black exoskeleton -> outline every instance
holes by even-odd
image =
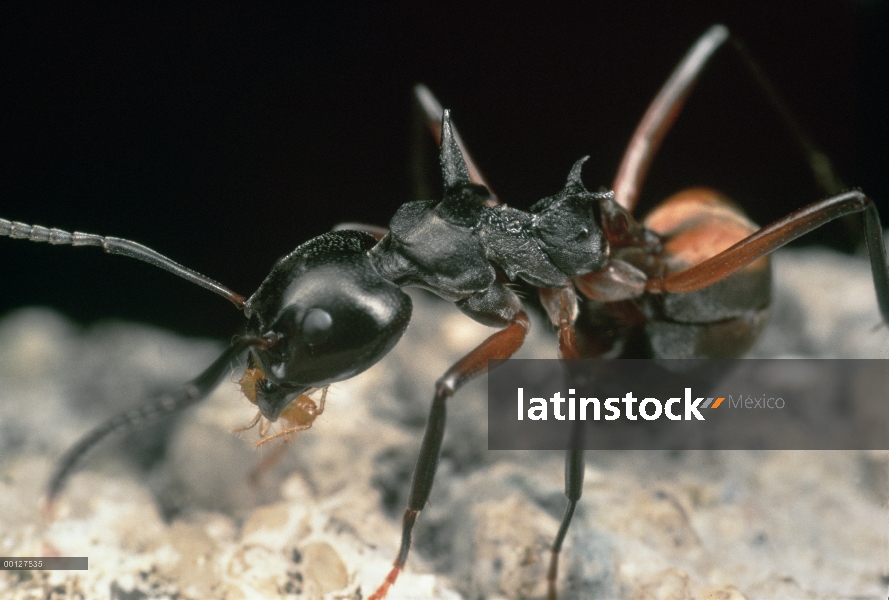
[[[599,211],[598,203],[614,199],[610,193],[592,194],[586,190],[580,180],[580,170],[585,158],[577,162],[571,170],[566,187],[559,194],[536,203],[528,213],[505,205],[491,206],[484,203],[492,197],[485,186],[471,183],[463,158],[451,132],[449,117],[446,110],[442,126],[440,159],[444,178],[444,195],[441,202],[425,201],[409,202],[399,208],[391,222],[389,234],[371,251],[374,264],[383,276],[399,285],[424,287],[453,302],[466,314],[485,325],[501,327],[509,323],[522,306],[505,282],[520,279],[536,287],[559,288],[569,284],[571,277],[597,270],[603,265],[608,254],[608,244],[595,216]]]
[[[385,355],[400,338],[407,326],[411,315],[411,298],[379,273],[368,254],[376,241],[368,234],[356,231],[339,231],[325,234],[309,241],[278,261],[267,278],[247,301],[245,311],[248,316],[248,335],[273,337],[277,342],[267,349],[253,348],[250,356],[266,376],[257,382],[256,399],[262,415],[271,422],[277,420],[281,412],[292,400],[309,390],[351,377],[367,369]]]
[[[255,348],[250,353],[267,378],[258,382],[257,403],[264,417],[273,422],[292,399],[309,390],[354,376],[378,361],[402,336],[410,317],[410,299],[398,286],[423,287],[456,304],[465,313],[486,326],[504,327],[522,310],[521,300],[504,282],[520,279],[536,287],[561,288],[570,284],[572,277],[601,269],[608,254],[608,243],[596,219],[600,203],[613,201],[613,193],[588,193],[579,177],[584,158],[572,167],[566,187],[555,196],[539,201],[527,212],[505,206],[489,206],[483,203],[492,196],[484,185],[471,183],[464,159],[453,137],[448,111],[443,117],[440,160],[444,179],[444,195],[442,201],[417,201],[404,204],[391,220],[388,234],[375,245],[372,235],[355,231],[336,231],[314,238],[280,260],[246,305],[249,336],[273,336],[278,342],[267,350]]]

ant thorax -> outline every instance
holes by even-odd
[[[555,195],[539,201],[526,212],[506,205],[490,206],[484,203],[490,196],[486,187],[466,182],[445,190],[444,199],[439,203],[428,201],[409,202],[398,210],[390,223],[390,233],[371,252],[373,264],[384,277],[399,285],[412,285],[428,289],[448,300],[456,302],[484,292],[497,284],[497,271],[501,272],[511,281],[521,280],[536,287],[561,288],[570,284],[572,277],[600,270],[607,264],[608,244],[597,219],[600,213],[599,203],[611,197],[610,193],[593,194],[587,191],[580,180],[580,169],[585,157],[574,165],[565,188]]]

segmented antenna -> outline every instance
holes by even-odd
[[[175,392],[164,395],[154,401],[109,419],[85,435],[72,447],[68,450],[58,462],[48,487],[46,499],[50,507],[58,496],[68,479],[88,452],[110,435],[121,430],[135,429],[185,409],[204,399],[214,390],[229,371],[231,361],[250,346],[271,347],[276,341],[267,338],[247,337],[234,341],[215,362],[196,378]]]
[[[123,255],[143,261],[172,273],[190,282],[198,285],[228,299],[239,309],[244,309],[247,299],[206,276],[185,267],[153,250],[135,242],[115,237],[103,237],[98,235],[79,232],[72,233],[55,228],[50,229],[42,226],[34,226],[19,222],[10,221],[0,218],[0,235],[16,239],[25,239],[35,242],[43,242],[55,245],[88,246],[100,246],[106,253]]]

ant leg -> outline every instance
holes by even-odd
[[[662,142],[681,111],[695,83],[714,54],[730,38],[732,48],[738,53],[744,67],[749,71],[757,85],[779,115],[783,124],[807,159],[817,184],[829,195],[836,194],[846,188],[835,173],[828,157],[816,146],[759,65],[748,52],[742,42],[731,35],[724,25],[714,25],[703,34],[673,71],[643,115],[626,149],[612,187],[618,203],[631,213],[635,206],[650,165]]]
[[[58,462],[48,487],[46,500],[47,508],[51,509],[53,503],[78,464],[88,452],[109,435],[123,429],[132,429],[190,407],[209,395],[229,372],[231,362],[242,352],[252,346],[261,346],[270,347],[273,342],[267,339],[250,337],[237,340],[199,376],[174,393],[165,395],[153,402],[109,419],[88,433],[66,452]]]
[[[292,434],[311,428],[316,418],[324,412],[327,394],[329,386],[325,386],[321,391],[321,397],[317,406],[312,399],[308,397],[308,393],[313,393],[317,387],[293,400],[280,414],[280,419],[289,422],[292,426],[288,427],[269,437],[265,436],[266,431],[260,430],[261,440],[254,445],[255,449],[275,439],[286,436],[288,437]]]
[[[766,76],[762,68],[747,50],[742,41],[733,36],[730,40],[741,60],[776,111],[801,151],[806,157],[817,184],[829,195],[834,195],[849,188],[837,176],[827,155],[817,148],[813,140],[803,128],[778,91]]]
[[[368,600],[382,600],[404,566],[411,547],[412,531],[417,517],[428,501],[437,468],[446,420],[446,402],[460,387],[473,378],[486,372],[489,360],[509,358],[520,348],[530,327],[530,322],[523,310],[514,316],[510,325],[492,335],[451,367],[436,383],[435,394],[414,473],[408,506],[403,516],[402,533],[400,548],[391,570],[384,581]]]
[[[238,427],[231,430],[232,433],[239,433],[251,429],[257,425],[261,419],[263,414],[259,410],[257,413],[251,421],[251,422],[244,426]]]
[[[560,358],[565,359],[572,359],[581,358],[576,337],[574,326],[578,313],[577,297],[573,285],[558,289],[539,288],[539,295],[543,306],[550,318],[552,323],[558,328],[559,335]]]
[[[240,310],[246,306],[246,298],[230,290],[212,279],[185,267],[151,249],[132,241],[113,237],[107,237],[79,232],[70,233],[59,229],[53,229],[0,219],[0,236],[6,236],[15,239],[25,239],[36,242],[45,242],[55,245],[90,246],[101,246],[106,253],[123,255],[143,261],[172,273],[228,299]]]
[[[617,203],[632,213],[649,167],[663,140],[678,116],[688,96],[706,64],[716,51],[729,37],[729,30],[721,25],[715,25],[706,31],[676,67],[649,106],[638,125],[624,154],[612,187]]]
[[[311,428],[314,420],[324,412],[328,387],[323,388],[317,409],[310,412],[304,409],[314,407],[314,402],[305,403],[303,397],[293,401],[281,414],[282,420],[294,422],[290,417],[296,416],[298,425],[287,428],[269,437],[265,437],[265,431],[260,431],[260,441],[254,445],[255,450],[277,438],[284,437],[283,442],[275,447],[268,455],[261,457],[259,462],[249,473],[248,480],[254,488],[258,487],[264,474],[277,465],[284,456],[288,448],[287,444],[291,441],[290,435]],[[261,412],[249,426],[236,429],[235,432],[251,428],[258,422],[261,416]],[[288,409],[295,406],[296,414],[288,414]],[[308,418],[310,421],[299,424],[299,420]],[[313,393],[314,389],[306,393]]]
[[[547,600],[557,600],[556,585],[559,555],[578,502],[582,495],[584,472],[584,459],[582,422],[578,421],[573,427],[570,447],[566,452],[565,475],[565,492],[568,502],[561,524],[551,549],[551,559],[547,577]],[[560,355],[562,359],[575,359],[580,357],[578,346],[573,324],[576,319],[578,310],[576,293],[572,285],[558,290],[542,288],[539,291],[543,306],[559,329]]]
[[[582,496],[585,465],[583,443],[583,422],[577,421],[572,429],[571,448],[566,452],[565,473],[565,494],[568,500],[568,504],[551,550],[551,558],[550,565],[547,575],[547,600],[557,600],[556,583],[558,571],[558,560],[561,549],[576,508],[577,503]]]
[[[849,214],[862,213],[868,250],[879,309],[885,322],[889,323],[889,270],[878,212],[872,200],[859,191],[851,191],[824,199],[804,207],[769,225],[705,261],[681,271],[664,276],[651,277],[646,284],[646,290],[655,293],[685,293],[697,291],[722,280],[745,266],[830,221]]]
[[[276,439],[287,436],[287,441],[289,441],[290,435],[311,428],[311,424],[306,425],[299,425],[284,429],[270,436],[264,437],[254,444],[254,448],[258,448]]]
[[[424,84],[417,84],[414,88],[414,94],[419,111],[415,115],[415,121],[419,126],[415,135],[414,161],[412,169],[416,183],[415,193],[417,198],[430,198],[432,195],[426,184],[425,171],[425,154],[423,150],[426,146],[422,142],[421,130],[425,128],[432,134],[437,144],[441,145],[441,127],[444,110],[441,104],[431,91]],[[451,120],[453,136],[462,154],[468,170],[470,182],[485,185],[491,193],[493,199],[485,203],[494,207],[500,203],[490,185],[472,158],[455,126]]]

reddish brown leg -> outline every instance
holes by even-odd
[[[539,288],[538,292],[542,303],[553,324],[558,327],[559,339],[560,357],[564,359],[575,359],[580,357],[574,326],[577,315],[577,302],[576,293],[572,285],[564,288],[555,289],[545,288]]]
[[[441,125],[443,113],[443,107],[431,91],[425,85],[419,84],[414,87],[414,94],[421,112],[421,117],[426,127],[433,136],[437,144],[441,144]],[[500,204],[490,185],[476,164],[455,127],[452,120],[451,126],[454,138],[462,154],[468,170],[471,182],[485,185],[491,192],[494,201],[488,201],[489,206]],[[427,193],[422,193],[417,197],[425,198],[431,195]],[[417,164],[416,168],[418,173],[422,173],[422,166]],[[423,153],[418,151],[414,156],[421,157]]]
[[[768,254],[801,236],[832,220],[853,213],[862,213],[873,278],[879,307],[884,320],[889,323],[889,272],[879,216],[873,201],[857,190],[821,200],[796,211],[769,225],[709,259],[687,269],[662,277],[654,277],[647,282],[646,290],[655,293],[685,293],[697,291],[724,279],[755,260]]]
[[[637,127],[626,150],[612,186],[618,203],[631,212],[636,204],[649,167],[663,140],[681,111],[690,92],[709,61],[730,36],[729,32],[723,25],[715,25],[706,31],[677,66],[649,106]],[[827,156],[820,151],[804,130],[792,112],[756,62],[749,54],[739,40],[731,37],[731,47],[735,49],[757,85],[779,115],[783,124],[807,159],[816,181],[827,194],[836,194],[845,187],[836,175]]]
[[[412,531],[418,515],[427,503],[433,484],[443,438],[446,418],[446,401],[466,382],[487,371],[489,360],[510,358],[521,346],[531,325],[525,312],[518,312],[510,325],[492,335],[450,368],[436,383],[436,388],[431,410],[414,473],[408,505],[403,517],[401,545],[392,569],[378,589],[370,596],[368,600],[382,600],[396,580],[405,563],[411,547]]]
[[[547,575],[547,600],[556,600],[557,596],[556,588],[559,555],[573,517],[577,503],[581,497],[582,493],[584,470],[584,458],[582,438],[582,430],[578,421],[573,432],[571,446],[566,455],[565,478],[565,492],[568,502],[560,527],[551,549],[551,560]],[[580,357],[577,341],[573,325],[577,315],[576,293],[571,286],[559,289],[549,289],[541,288],[539,291],[542,303],[553,321],[558,323],[560,355],[562,359],[575,359]]]
[[[565,288],[567,290],[559,294],[560,309],[559,314],[559,334],[560,356],[563,359],[575,359],[580,358],[576,336],[573,324],[576,317],[576,297],[573,288]]]
[[[632,213],[652,160],[669,130],[681,111],[688,96],[706,64],[716,51],[729,38],[729,32],[723,25],[717,25],[710,28],[696,43],[677,66],[649,106],[637,127],[626,150],[612,186],[615,193],[615,201]]]

